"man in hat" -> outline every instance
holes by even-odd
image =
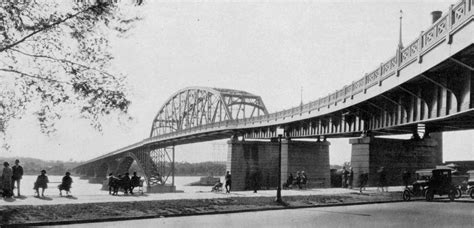
[[[15,182],[16,184],[17,192],[17,196],[20,197],[20,182],[22,178],[23,174],[23,170],[22,166],[19,165],[20,161],[17,159],[15,160],[15,164],[12,168],[13,175],[12,176],[12,193],[13,195],[13,190],[15,187]]]

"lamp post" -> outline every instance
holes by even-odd
[[[277,128],[277,132],[279,145],[279,149],[278,164],[278,177],[277,194],[275,202],[282,203],[281,192],[281,159],[282,141],[282,137],[284,133],[284,129],[280,128]]]

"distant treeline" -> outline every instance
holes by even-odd
[[[175,176],[206,176],[210,175],[217,176],[221,176],[225,175],[226,170],[226,166],[225,162],[205,162],[197,163],[179,162],[175,162]],[[142,170],[138,167],[136,163],[134,162],[129,170],[130,174],[136,170],[139,175],[143,175]],[[170,170],[169,164],[167,164],[167,170]],[[165,175],[167,174],[162,174]]]
[[[48,175],[64,175],[66,171],[71,171],[75,167],[81,164],[81,162],[67,161],[45,161],[40,159],[32,158],[21,157],[17,158],[10,158],[0,157],[0,167],[3,167],[3,162],[7,161],[13,167],[15,159],[20,159],[20,165],[23,167],[25,175],[39,175],[41,170],[46,170]],[[225,174],[226,168],[225,162],[205,162],[197,163],[179,162],[175,162],[175,175],[180,176],[205,176],[210,175],[221,176]],[[131,168],[130,167],[130,172],[137,171],[141,174],[141,170],[134,161]]]
[[[64,175],[66,171],[69,171],[80,164],[79,162],[69,161],[45,161],[40,159],[23,157],[15,158],[10,158],[0,157],[1,167],[3,167],[3,162],[8,162],[12,167],[16,159],[20,159],[20,165],[23,167],[25,175],[39,175],[41,170],[45,169],[48,175]]]

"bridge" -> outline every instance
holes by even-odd
[[[273,113],[268,112],[260,96],[246,92],[228,89],[197,87],[186,88],[172,95],[159,110],[153,121],[149,138],[93,159],[75,168],[76,172],[89,178],[103,180],[108,172],[126,173],[135,160],[145,173],[149,188],[173,190],[174,184],[174,147],[179,145],[221,139],[229,139],[229,146],[227,167],[233,175],[233,189],[246,189],[253,174],[257,173],[267,187],[275,187],[278,179],[284,181],[289,173],[304,169],[312,179],[311,183],[324,187],[329,186],[329,139],[338,137],[349,138],[352,145],[352,164],[356,179],[362,170],[372,176],[381,165],[397,173],[402,169],[412,170],[433,166],[442,162],[442,138],[439,132],[474,129],[474,95],[473,91],[474,63],[474,0],[462,0],[449,8],[445,15],[434,14],[433,24],[406,46],[399,45],[394,55],[364,76],[321,98],[289,109]],[[378,136],[412,134],[412,140],[388,139]],[[400,181],[395,175],[388,178],[390,182]],[[276,168],[279,161],[281,166],[280,174]],[[309,141],[302,141],[298,139],[314,139]],[[279,129],[285,130],[281,136]],[[375,179],[368,182],[373,185]]]

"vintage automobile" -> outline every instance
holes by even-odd
[[[407,201],[411,199],[411,197],[416,197],[423,196],[424,198],[426,189],[428,182],[431,178],[433,169],[421,169],[423,170],[418,170],[415,172],[416,176],[416,180],[417,181],[413,182],[413,187],[408,187],[403,191],[403,195],[402,196],[405,201]]]
[[[468,189],[468,191],[467,191],[470,196],[470,197],[474,199],[474,170],[471,170],[467,171],[467,173],[469,176],[467,183]]]
[[[457,190],[456,186],[453,185],[451,181],[451,169],[433,169],[432,172],[432,176],[430,180],[428,181],[426,190],[425,191],[425,199],[428,201],[432,201],[434,198],[435,194],[442,196],[443,195],[448,195],[449,198],[452,202],[455,198]]]

